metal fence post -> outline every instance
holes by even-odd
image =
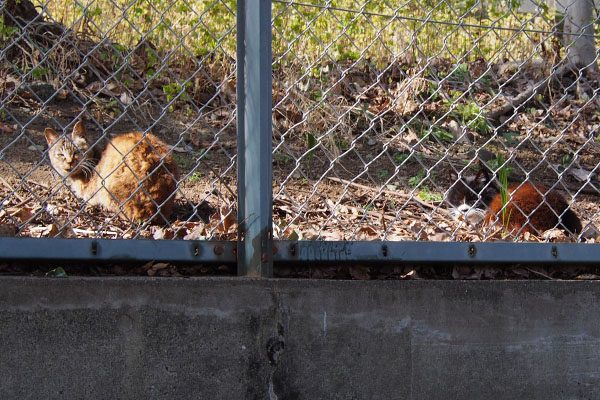
[[[271,14],[271,0],[260,0],[248,1],[242,0],[237,3],[237,46],[238,144],[238,274],[245,276],[272,276],[272,271],[272,142],[272,99]]]

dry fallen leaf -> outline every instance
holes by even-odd
[[[36,207],[29,205],[24,205],[20,207],[11,207],[6,210],[8,214],[15,218],[19,219],[21,223],[25,222],[32,218],[35,214]]]
[[[152,266],[154,262],[155,261],[150,261],[146,263],[141,267],[140,266],[140,270],[144,272],[148,271]]]
[[[147,274],[150,276],[153,276],[158,272],[169,267],[169,264],[167,263],[157,263],[153,265],[152,266],[152,267],[147,270]]]
[[[369,225],[362,225],[357,231],[357,240],[370,240],[377,239],[378,233],[378,232],[373,226]]]
[[[206,232],[205,225],[203,224],[199,224],[190,229],[187,229],[187,234],[182,238],[185,240],[204,240],[206,237]]]
[[[69,93],[68,91],[63,89],[58,91],[55,98],[59,100],[64,100],[68,97]]]
[[[15,130],[11,127],[8,125],[4,123],[0,122],[0,133],[13,133]]]
[[[161,227],[154,232],[153,237],[156,240],[169,240],[173,238],[174,236],[174,232],[170,229],[166,229]]]
[[[434,234],[429,237],[429,240],[434,241],[450,241],[452,240],[452,236],[449,234],[445,232],[439,232]]]
[[[418,272],[414,269],[411,269],[411,270],[404,274],[400,275],[400,278],[403,279],[420,279]]]
[[[47,225],[41,233],[41,236],[44,237],[55,237],[59,231],[58,227],[56,224],[52,223],[52,224]]]
[[[231,231],[231,229],[236,223],[237,216],[235,214],[229,207],[220,208],[221,221],[222,221],[220,228],[222,225],[222,231],[226,233]]]

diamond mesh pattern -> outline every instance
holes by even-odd
[[[597,51],[582,58],[576,50],[598,41],[596,10],[586,26],[574,26],[574,1],[509,6],[504,2],[411,1],[407,2],[330,0],[323,2],[272,1],[274,233],[276,239],[376,240],[571,240],[570,236],[534,228],[529,232],[473,223],[455,215],[445,198],[451,185],[449,170],[460,174],[463,180],[476,174],[486,161],[493,178],[488,187],[501,185],[500,172],[509,172],[509,184],[538,184],[562,196],[581,220],[585,238],[595,238],[598,219],[598,169],[600,112],[598,94]],[[236,3],[231,0],[178,0],[173,2],[96,0],[75,2],[8,0],[1,5],[0,120],[0,224],[20,236],[185,239],[236,239]],[[77,120],[84,122],[93,151],[108,146],[115,135],[136,131],[153,134],[169,146],[166,155],[154,148],[164,167],[171,156],[178,166],[173,213],[160,216],[166,225],[128,218],[122,214],[134,193],[124,200],[110,192],[116,211],[100,207],[81,197],[51,165],[44,130],[48,126],[68,137]],[[149,195],[149,176],[135,176],[138,190]],[[531,215],[545,207],[547,189],[535,189],[544,201],[529,211],[516,208]],[[559,218],[564,210],[549,209],[549,218]],[[121,153],[125,161],[131,149]]]
[[[583,222],[586,237],[595,237],[594,223],[598,220],[596,169],[598,111],[596,54],[592,52],[593,63],[578,65],[563,44],[573,47],[587,39],[598,41],[594,28],[597,16],[590,19],[588,28],[571,37],[563,33],[572,11],[564,6],[529,5],[525,8],[511,8],[499,2],[471,3],[442,1],[424,2],[349,1],[307,2],[275,1],[273,8],[275,171],[275,228],[279,238],[358,240],[487,240],[521,238],[536,240],[571,240],[568,235],[530,225],[532,229],[511,226],[508,218],[504,228],[467,222],[462,216],[456,219],[444,199],[452,182],[448,178],[449,169],[460,173],[463,179],[475,174],[483,161],[492,172],[492,185],[499,186],[498,174],[503,166],[509,173],[509,184],[522,188],[524,183],[539,184],[563,197]],[[545,190],[538,190],[543,200],[531,208],[516,207],[530,218],[540,211],[557,220],[565,210],[542,210],[547,203]],[[507,203],[513,200],[509,190]]]

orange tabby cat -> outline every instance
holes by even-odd
[[[74,194],[89,204],[101,206],[110,211],[123,213],[131,222],[144,222],[152,220],[160,214],[165,221],[169,217],[173,204],[179,176],[178,168],[164,143],[151,134],[144,135],[138,131],[117,136],[110,140],[98,160],[97,165],[93,159],[94,148],[90,148],[83,125],[80,121],[75,124],[71,135],[62,137],[51,128],[46,128],[45,135],[49,148],[48,152],[50,161],[55,170],[63,177],[72,190]]]

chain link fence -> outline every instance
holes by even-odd
[[[236,133],[235,126],[235,9],[226,3],[200,2],[201,8],[190,2],[91,2],[83,3],[8,1],[2,5],[1,125],[2,193],[1,217],[6,230],[22,236],[57,237],[228,239],[235,236],[233,225],[236,201],[235,178]],[[69,142],[76,121],[82,121],[90,149],[81,149],[94,165],[103,159],[98,150],[97,160],[91,160],[95,149],[114,148],[112,157],[124,159],[125,174],[107,167],[81,184],[88,190],[75,190],[73,182],[77,167],[73,167],[71,175],[61,174],[50,162],[51,147],[43,134],[47,126],[64,135]],[[139,139],[124,148],[116,148],[111,143],[121,134],[131,132],[152,133],[167,146],[164,152],[153,146],[141,155],[132,151]],[[168,159],[178,167],[179,174],[163,174],[159,180],[176,179],[176,189],[158,184],[158,189],[169,193],[154,195],[149,176],[155,167],[142,166],[150,157],[162,164]],[[153,207],[151,214],[169,220],[167,226],[147,224],[150,214],[138,219],[125,208]],[[175,197],[170,215],[159,215],[158,207]],[[125,194],[119,197],[114,190],[125,186]]]
[[[339,240],[382,240],[487,241],[499,239],[570,241],[581,235],[595,238],[597,219],[598,89],[597,58],[597,13],[588,11],[588,21],[573,30],[571,5],[553,9],[543,2],[523,13],[516,2],[408,2],[400,4],[384,1],[307,3],[275,1],[273,10],[274,98],[275,225],[281,237]],[[584,41],[593,43],[585,61],[574,54]],[[487,201],[469,202],[457,211],[464,200],[488,197]],[[490,176],[480,187],[474,179],[482,168],[479,178]],[[447,195],[463,191],[453,205]]]
[[[593,11],[589,24],[572,29],[570,6],[535,4],[522,11],[515,2],[406,2],[341,0],[321,2],[272,1],[273,98],[273,227],[275,239],[306,240],[474,241],[509,240],[557,241],[594,240],[598,218],[598,170],[600,112],[597,64],[597,12]],[[0,221],[3,235],[29,237],[65,237],[235,240],[237,236],[236,125],[236,6],[234,1],[141,1],[37,2],[7,0],[1,7],[0,124]],[[50,159],[54,143],[46,139],[48,126],[84,154],[75,160],[74,173],[64,175]],[[494,210],[489,201],[471,202],[462,213],[448,199],[449,189],[462,189],[464,198],[499,197],[501,206]],[[113,144],[122,133],[151,133],[166,146],[146,144],[143,138],[134,139],[134,146],[123,149]],[[166,219],[167,223],[150,223],[150,218],[136,218],[126,211],[136,195],[152,209],[150,216]],[[73,181],[87,159],[96,186],[85,197]],[[103,148],[115,150],[120,166],[129,172],[119,179],[114,168],[99,172]],[[155,197],[149,178],[159,170],[163,181],[174,180],[177,188]],[[84,126],[89,147],[78,145],[71,134],[79,120]],[[581,223],[581,229],[561,229],[570,211]],[[591,61],[581,56],[579,43],[592,41]],[[527,189],[527,198],[541,198],[532,207],[516,197]],[[483,175],[490,176],[480,188],[469,179]],[[133,157],[137,145],[150,149],[146,156]],[[158,165],[135,169],[150,158],[158,158]],[[477,207],[487,224],[471,217]],[[107,190],[107,204],[94,200]],[[172,200],[169,216],[160,209]],[[552,222],[549,226],[536,222],[539,216]],[[125,197],[113,192],[127,186]],[[485,217],[492,207],[496,221]],[[80,185],[91,185],[88,175]]]

